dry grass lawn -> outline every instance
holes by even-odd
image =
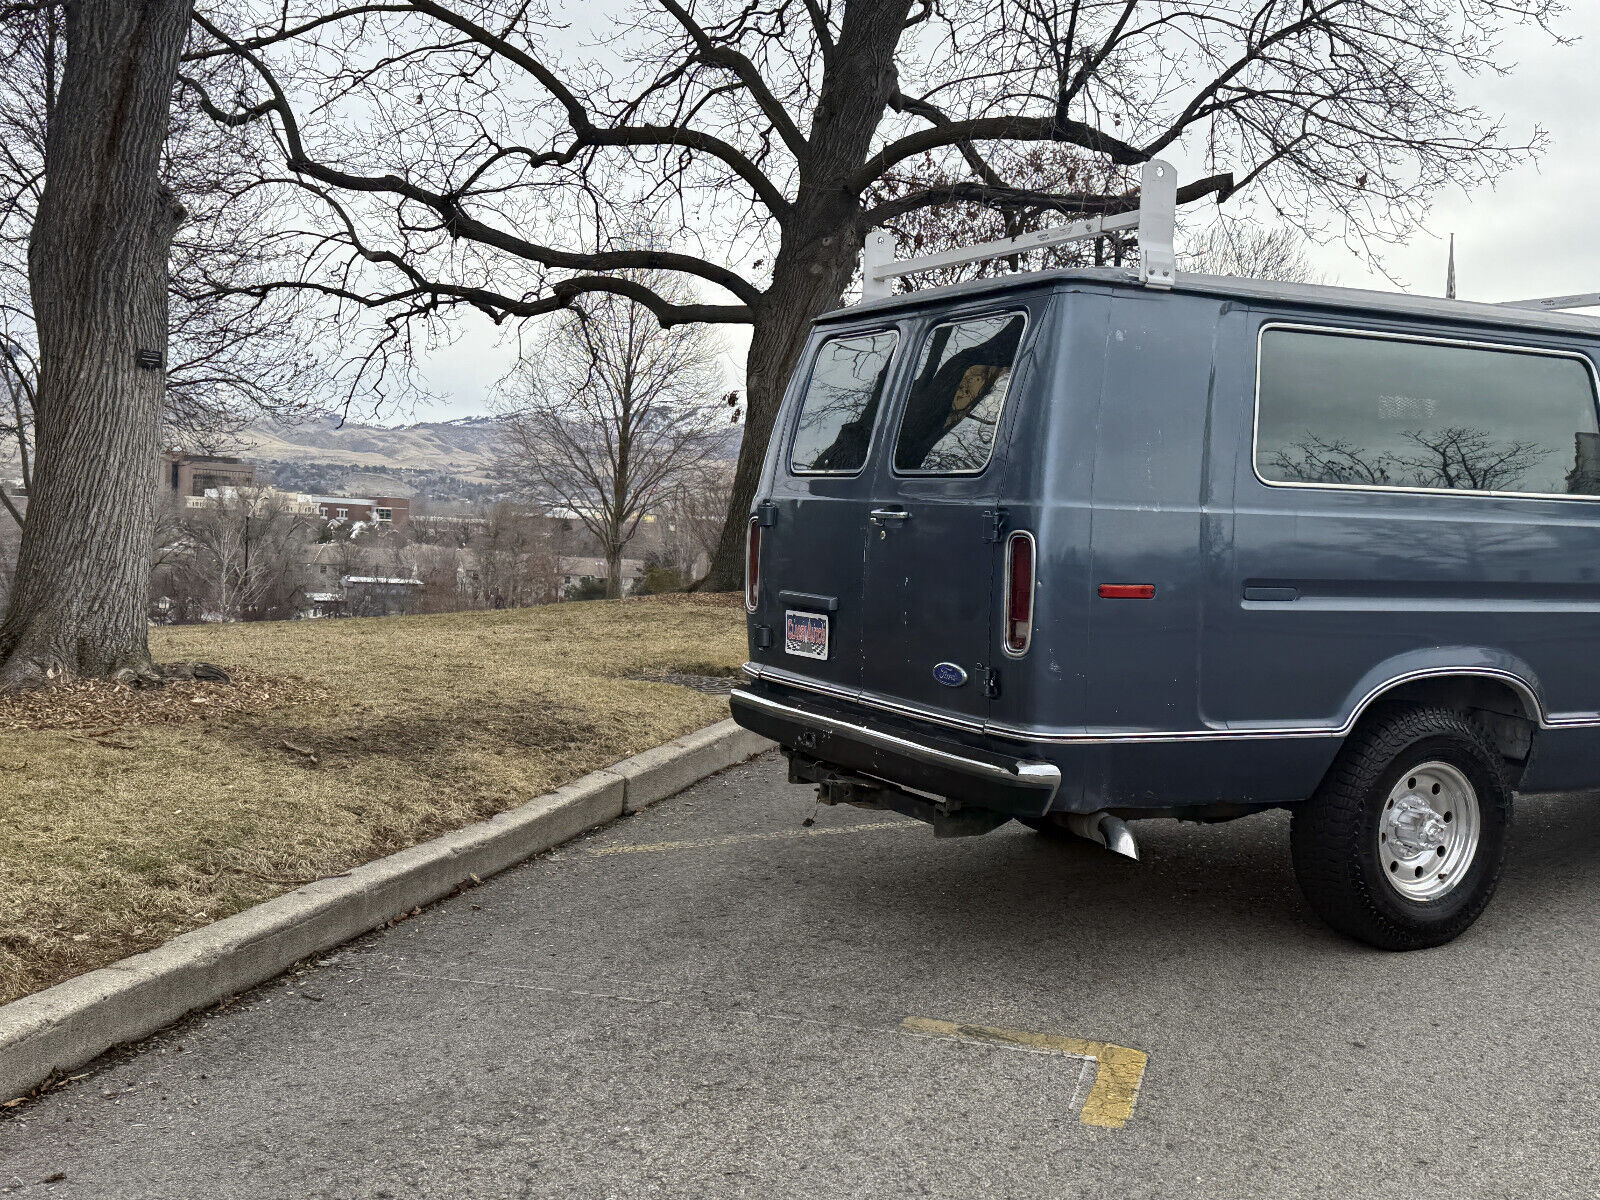
[[[235,684],[183,683],[150,693],[90,684],[0,703],[0,1003],[143,949],[294,887],[522,803],[572,778],[724,717],[726,701],[675,685],[627,679],[628,674],[732,674],[745,655],[742,609],[717,598],[669,598],[559,605],[529,610],[401,618],[190,627],[153,635],[158,661],[213,661],[234,672]]]

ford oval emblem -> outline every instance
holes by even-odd
[[[955,688],[964,685],[968,679],[968,674],[963,668],[953,662],[940,662],[933,667],[932,673],[936,681],[945,686]]]

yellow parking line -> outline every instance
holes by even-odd
[[[1121,1128],[1132,1115],[1147,1060],[1145,1052],[1102,1042],[1090,1041],[1050,1034],[969,1025],[909,1016],[902,1023],[902,1030],[921,1035],[948,1037],[965,1041],[1059,1053],[1066,1056],[1093,1059],[1097,1065],[1096,1078],[1080,1113],[1081,1124],[1107,1128]]]
[[[910,829],[927,828],[922,823],[912,819],[899,820],[834,827],[807,828],[770,832],[728,835],[720,837],[660,842],[649,844],[634,844],[586,849],[585,854],[599,856],[719,847],[755,842],[896,829]]]

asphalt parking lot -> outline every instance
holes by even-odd
[[[1293,886],[1281,813],[1214,827],[1140,823],[1141,864],[1010,825],[983,838],[937,841],[923,825],[879,813],[813,807],[810,790],[786,784],[781,758],[769,754],[460,895],[91,1068],[85,1077],[0,1119],[0,1192],[82,1197],[1243,1197],[1590,1197],[1600,1190],[1600,815],[1592,798],[1524,802],[1503,887],[1484,920],[1454,946],[1389,956],[1342,941],[1313,922]]]

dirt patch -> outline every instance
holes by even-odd
[[[688,688],[705,695],[720,696],[729,695],[738,681],[735,675],[710,675],[674,672],[636,672],[627,674],[624,678],[644,682],[661,683]]]

